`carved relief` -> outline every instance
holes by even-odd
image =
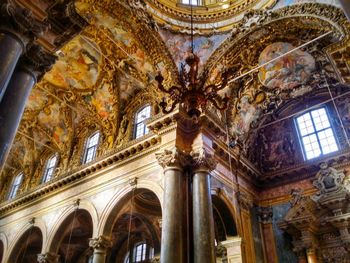
[[[211,171],[215,170],[216,167],[218,162],[215,159],[213,155],[214,154],[209,153],[207,149],[203,148],[201,148],[191,152],[190,155],[192,158],[192,159],[191,163],[194,170],[200,169],[204,169],[210,172]]]
[[[94,249],[99,249],[104,250],[110,248],[112,246],[112,242],[109,237],[103,236],[98,236],[100,237],[90,239],[89,244],[89,246],[93,248]]]
[[[158,161],[158,162],[163,168],[172,167],[177,167],[181,168],[187,165],[189,157],[189,156],[177,148],[176,147],[171,150],[166,149],[162,152],[158,153],[156,153],[156,157]]]

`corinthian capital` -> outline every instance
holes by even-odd
[[[189,156],[177,148],[176,147],[171,150],[166,149],[162,152],[158,153],[156,153],[156,157],[159,163],[163,168],[172,167],[181,167],[186,166],[187,163],[189,159]]]
[[[201,148],[199,149],[190,153],[190,154],[192,158],[192,165],[194,169],[204,169],[208,171],[211,171],[215,169],[217,164],[217,162],[212,154],[209,154],[207,150],[205,148]]]
[[[100,236],[96,238],[93,238],[89,239],[89,246],[93,248],[94,249],[106,249],[112,246],[112,243],[111,239],[105,236]]]
[[[48,30],[49,26],[48,22],[41,22],[35,19],[31,11],[25,8],[23,8],[17,5],[14,0],[3,1],[0,5],[0,15],[1,13],[0,22],[0,29],[12,31],[14,33],[23,37],[24,36],[28,40],[32,40],[36,38]]]
[[[47,252],[49,253],[42,254],[38,254],[37,257],[37,261],[40,263],[58,263],[59,255],[53,253]]]

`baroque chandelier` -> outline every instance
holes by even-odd
[[[193,17],[193,8],[190,0],[191,12],[190,20],[191,30],[191,53],[180,66],[179,79],[179,86],[172,86],[169,88],[164,87],[163,83],[164,77],[159,73],[155,78],[158,84],[158,89],[168,95],[168,97],[173,103],[169,104],[164,96],[163,99],[159,104],[163,113],[169,113],[173,111],[178,104],[182,105],[190,118],[197,120],[201,113],[206,109],[208,102],[211,102],[213,106],[219,110],[223,110],[227,109],[230,99],[231,98],[225,94],[223,98],[218,92],[227,86],[229,75],[227,70],[222,75],[222,80],[220,84],[215,84],[205,85],[208,76],[206,71],[199,78],[198,73],[200,59],[194,52],[194,48]]]

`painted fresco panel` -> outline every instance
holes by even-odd
[[[160,29],[160,34],[174,60],[175,64],[176,64],[180,70],[181,63],[183,63],[185,59],[191,52],[191,38],[189,34],[176,34],[171,32],[167,30]],[[194,36],[194,53],[196,53],[200,59],[200,67],[203,66],[210,56],[228,36],[228,34],[221,34],[219,35],[214,35],[209,37],[199,36]]]

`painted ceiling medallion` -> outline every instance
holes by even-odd
[[[279,88],[282,90],[289,90],[304,83],[308,80],[315,68],[315,60],[309,53],[297,50],[281,58],[270,63],[266,66],[261,68],[259,72],[259,78],[262,84],[268,88],[273,89]],[[260,55],[259,60],[259,64],[261,65],[281,55],[286,53],[295,48],[292,44],[284,42],[276,42],[266,47]]]

